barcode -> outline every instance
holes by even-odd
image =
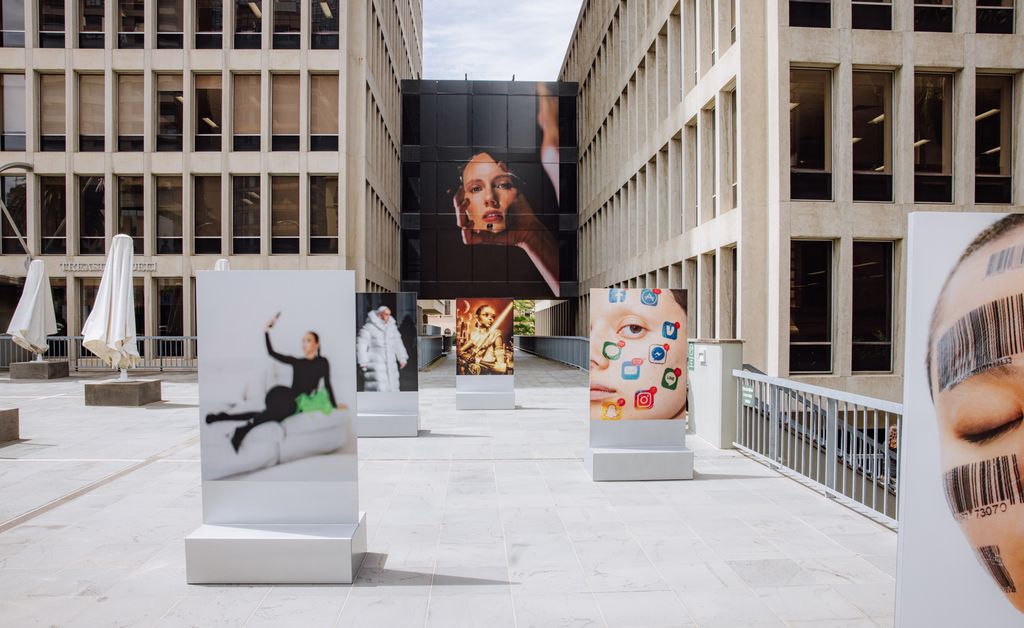
[[[990,276],[1017,269],[1024,267],[1024,246],[1019,245],[1014,246],[994,253],[989,260],[986,276]]]
[[[946,390],[962,382],[972,375],[989,368],[1009,363],[1013,355],[1024,353],[1024,293],[996,300],[969,312],[940,338],[937,348],[938,371],[940,390]]]
[[[1014,505],[1024,501],[1024,491],[1015,453],[979,462],[962,465],[945,472],[944,477],[945,492],[949,506],[955,517],[962,518],[977,509],[1004,502]]]
[[[979,547],[978,549],[984,563],[990,574],[1004,593],[1015,593],[1016,589],[1015,585],[1002,560],[998,546],[991,545]]]

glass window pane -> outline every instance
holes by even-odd
[[[299,220],[299,178],[295,176],[271,176],[272,191],[271,201],[272,253],[294,254],[298,252]]]
[[[791,297],[790,318],[790,372],[831,372],[832,289],[831,285],[832,263],[832,241],[791,241],[790,293]]]
[[[310,254],[329,254],[338,252],[338,213],[339,209],[338,190],[338,176],[311,176],[309,193],[310,201]]]
[[[144,230],[143,226],[144,214],[144,199],[143,178],[139,176],[118,176],[118,220],[117,233],[128,235],[133,238],[133,247],[136,255],[143,255],[144,245]]]
[[[103,33],[104,4],[104,0],[79,0],[79,32]]]
[[[105,251],[105,185],[103,176],[79,176],[79,253],[83,255],[102,255]]]
[[[232,176],[233,193],[232,206],[232,254],[260,254],[260,212],[261,202],[260,176],[255,174],[250,176]]]
[[[312,4],[311,21],[312,31],[310,44],[313,49],[336,49],[339,45],[339,0],[314,0]]]
[[[262,47],[262,0],[235,0],[235,27],[234,48],[239,49],[258,49]]]
[[[299,107],[300,95],[298,75],[284,74],[274,74],[272,78],[272,122],[271,129],[273,135],[297,135],[299,131]]]
[[[196,117],[195,121],[196,137],[196,150],[220,150],[220,138],[222,119],[222,102],[221,75],[195,75],[195,97]]]
[[[335,74],[330,75],[311,75],[310,80],[311,97],[310,102],[310,133],[317,135],[337,135],[339,126],[339,104],[338,100],[339,88],[339,77]]]
[[[44,176],[39,178],[40,191],[41,251],[43,255],[64,255],[66,251],[66,227],[67,223],[66,194],[66,182],[64,176]]]
[[[28,252],[22,244],[22,239],[27,237],[26,188],[24,176],[0,176],[0,195],[13,221],[17,227],[17,232],[12,227],[5,216],[0,224],[0,253],[7,254],[24,254]]]
[[[0,96],[3,100],[0,112],[3,118],[0,124],[3,136],[1,150],[25,150],[26,113],[25,88],[24,74],[11,74],[0,74]]]
[[[221,185],[220,176],[196,176],[194,180],[194,233],[195,237],[194,250],[195,254],[221,254]]]
[[[892,136],[891,132],[892,110],[892,74],[883,72],[870,72],[854,71],[853,75],[852,106],[852,131],[854,184],[853,188],[854,200],[877,201],[892,201]]]
[[[40,131],[42,135],[64,136],[66,127],[65,84],[64,74],[42,74],[40,78]]]
[[[119,22],[118,29],[120,33],[144,33],[144,4],[143,0],[119,0]]]
[[[832,158],[831,133],[831,72],[827,70],[793,69],[791,73],[790,96],[789,103],[790,117],[791,191],[791,199],[831,200],[831,162]]]
[[[54,32],[63,34],[65,27],[65,5],[63,0],[40,0],[39,9],[39,30],[42,32]],[[64,47],[62,41],[60,47]],[[63,40],[63,36],[59,39]]]
[[[24,0],[3,0],[0,4],[0,31],[4,37],[2,43],[4,47],[24,47],[25,13]]]
[[[915,164],[915,172],[921,173],[952,174],[952,128],[952,75],[918,74],[915,78],[915,132],[914,136]]]
[[[182,223],[183,207],[182,178],[178,176],[157,176],[156,181],[156,212],[157,254],[182,254]]]
[[[169,278],[161,277],[156,279],[158,302],[158,326],[156,332],[158,336],[184,336],[183,307],[183,280],[179,278]],[[157,343],[162,356],[180,355],[181,346],[176,343]]]
[[[100,74],[81,74],[79,78],[79,131],[81,135],[102,137],[104,133],[104,76]]]
[[[274,16],[274,33],[299,33],[301,28],[300,7],[298,0],[274,0],[273,4]]]
[[[118,75],[118,136],[142,136],[144,132],[144,80],[142,75]]]
[[[892,315],[892,278],[893,244],[889,242],[854,242],[853,247],[852,340],[852,366],[854,371],[891,371]]]
[[[196,13],[195,20],[197,33],[223,33],[223,12],[221,0],[196,0]]]
[[[184,31],[184,24],[183,19],[184,13],[183,0],[158,0],[157,5],[157,32],[180,33]]]
[[[1012,100],[1013,78],[1008,76],[977,75],[976,111],[976,174],[1010,175],[1011,171],[1012,145],[1011,140]]]
[[[260,135],[260,128],[261,116],[260,75],[255,74],[249,75],[238,74],[233,77],[234,84],[233,103],[233,129],[235,134]]]

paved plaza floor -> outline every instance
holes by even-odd
[[[695,479],[687,482],[592,483],[581,462],[587,443],[587,374],[521,353],[516,364],[517,410],[455,412],[453,362],[441,361],[421,374],[421,431],[419,439],[360,439],[360,502],[367,515],[369,554],[352,586],[198,586],[185,584],[184,537],[202,523],[196,374],[162,374],[164,402],[137,409],[83,407],[83,380],[114,377],[106,372],[61,381],[24,383],[0,378],[0,406],[20,407],[22,442],[0,446],[0,626],[332,626],[547,627],[570,626],[889,626],[893,621],[896,534],[734,451],[718,451],[693,436],[688,441],[696,451]]]

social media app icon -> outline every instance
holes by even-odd
[[[652,306],[656,306],[658,303],[660,291],[659,289],[642,289],[640,297],[640,301],[643,305]]]
[[[634,405],[637,410],[648,410],[654,407],[656,388],[652,387],[651,389],[636,391],[634,398]]]
[[[621,371],[622,380],[635,380],[639,378],[640,374],[640,367],[642,364],[642,359],[637,358],[624,363],[623,363]]]
[[[620,341],[618,343],[609,341],[606,341],[603,346],[602,353],[604,357],[610,360],[616,360],[621,357],[622,349],[624,342]]]
[[[621,303],[626,301],[627,294],[625,289],[609,289],[609,303]]]
[[[617,420],[621,419],[621,405],[615,402],[603,402],[602,405],[601,420]]]
[[[665,338],[672,340],[677,339],[678,335],[678,331],[680,327],[680,323],[676,322],[668,321],[664,321],[662,329],[662,333]]]
[[[681,374],[681,369],[675,368],[666,368],[663,374],[662,381],[662,386],[667,389],[674,390],[677,388]]]
[[[649,361],[654,364],[660,364],[665,362],[667,357],[667,345],[651,345],[649,352]]]

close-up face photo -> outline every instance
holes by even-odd
[[[463,204],[472,230],[502,233],[508,226],[508,218],[509,208],[514,204],[519,192],[514,176],[503,163],[497,162],[489,153],[479,153],[468,162],[462,172],[462,188]]]
[[[597,420],[664,419],[684,418],[686,409],[687,390],[686,369],[687,353],[685,291],[652,289],[591,290],[590,324],[590,417]]]
[[[929,343],[929,382],[938,422],[942,479],[949,509],[983,566],[1014,606],[1024,613],[1024,450],[1024,237],[1024,228],[1018,220],[1003,231],[997,222],[995,236],[982,234],[951,275],[934,310]]]

